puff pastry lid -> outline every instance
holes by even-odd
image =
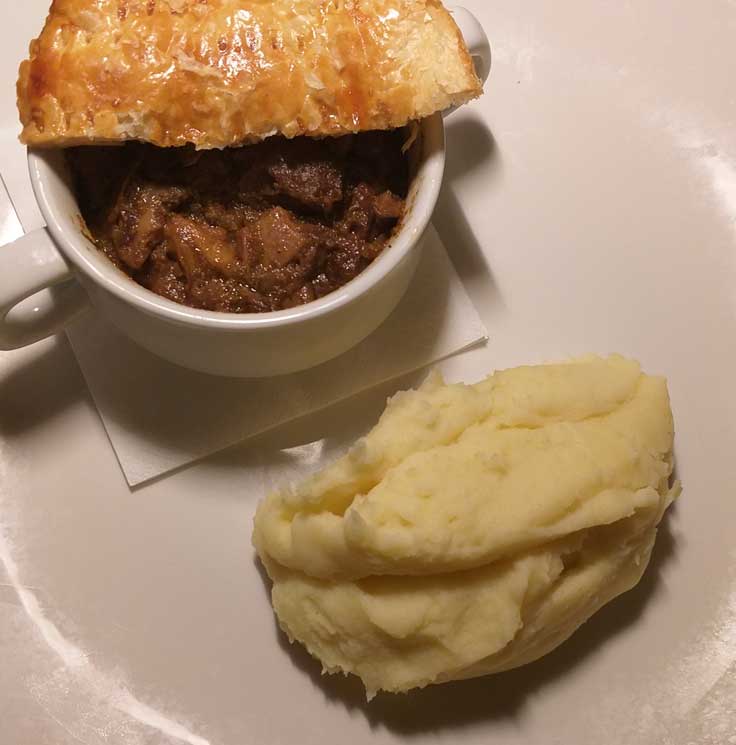
[[[192,143],[198,148],[220,148],[259,140],[275,134],[330,136],[365,130],[394,128],[478,96],[483,91],[458,27],[439,0],[54,0],[42,34],[30,46],[30,59],[21,64],[18,86],[18,106],[23,127],[21,141],[32,146],[59,146],[141,140],[165,147]]]

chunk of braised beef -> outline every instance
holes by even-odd
[[[324,267],[324,272],[334,285],[338,287],[345,284],[353,279],[365,269],[369,263],[362,254],[363,241],[352,235],[346,235],[339,238],[335,249],[328,254]]]
[[[371,189],[367,184],[361,183],[352,191],[351,197],[341,224],[345,232],[353,233],[363,239],[367,239],[370,232],[373,219],[373,194]]]
[[[389,191],[385,191],[378,194],[367,183],[360,183],[352,192],[350,201],[342,221],[342,225],[345,232],[354,234],[367,241],[375,239],[379,235],[389,233],[396,224],[403,213],[403,200]]]
[[[382,220],[392,221],[396,222],[400,219],[403,213],[404,205],[404,200],[387,190],[375,196],[374,201],[374,210],[376,217]]]
[[[187,284],[186,277],[179,262],[168,257],[165,246],[161,245],[153,250],[146,265],[135,275],[136,280],[153,292],[163,297],[178,303],[185,303],[187,298]]]
[[[117,209],[117,217],[111,231],[112,243],[121,261],[129,268],[135,270],[140,269],[147,260],[155,247],[163,238],[163,231],[170,211],[188,199],[188,190],[178,187],[157,185],[147,183],[133,185],[129,190],[130,194],[121,195],[120,202]]]
[[[237,257],[235,247],[228,232],[223,228],[210,225],[206,223],[176,214],[171,214],[165,224],[164,233],[171,252],[178,260],[188,278],[194,278],[208,269],[227,276],[233,272]]]
[[[343,181],[342,174],[335,164],[322,160],[307,160],[290,162],[284,158],[281,158],[268,169],[277,194],[287,197],[290,201],[308,209],[325,213],[331,212],[336,204],[343,200]]]
[[[257,219],[260,214],[258,210],[249,205],[238,202],[225,203],[213,200],[208,200],[197,205],[197,209],[192,212],[211,225],[223,228],[231,232],[239,231],[244,225]]]
[[[251,273],[250,280],[252,287],[262,294],[273,297],[279,306],[285,298],[294,295],[305,281],[307,275],[298,264],[292,264],[285,266],[266,266],[259,264]]]
[[[262,214],[253,227],[261,248],[261,262],[267,266],[285,266],[296,259],[308,246],[314,240],[311,226],[298,220],[288,211],[281,207],[275,207]]]

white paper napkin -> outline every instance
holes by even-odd
[[[420,266],[408,292],[393,315],[364,342],[342,356],[315,369],[283,377],[261,380],[221,379],[189,371],[159,359],[128,340],[101,318],[89,313],[69,329],[68,336],[128,483],[135,486],[286,422],[321,409],[367,389],[424,367],[483,341],[487,334],[457,275],[434,228],[429,229]]]

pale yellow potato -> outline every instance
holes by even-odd
[[[395,396],[376,427],[347,456],[293,490],[270,495],[258,508],[253,541],[274,583],[272,601],[282,627],[291,638],[303,642],[329,672],[352,672],[361,677],[368,691],[404,691],[429,684],[501,671],[532,661],[557,646],[602,605],[637,583],[647,564],[660,519],[676,494],[669,486],[672,464],[673,424],[665,380],[643,375],[638,364],[618,357],[502,371],[474,386],[447,386],[434,376],[420,389]]]

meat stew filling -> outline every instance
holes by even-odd
[[[270,138],[261,144],[219,151],[197,151],[187,148],[160,148],[133,142],[121,147],[82,147],[70,149],[67,154],[84,220],[97,246],[118,267],[138,283],[165,298],[194,308],[237,313],[267,312],[301,305],[327,295],[356,277],[380,255],[404,214],[409,178],[408,160],[402,151],[406,135],[404,131],[370,132],[328,140]]]

